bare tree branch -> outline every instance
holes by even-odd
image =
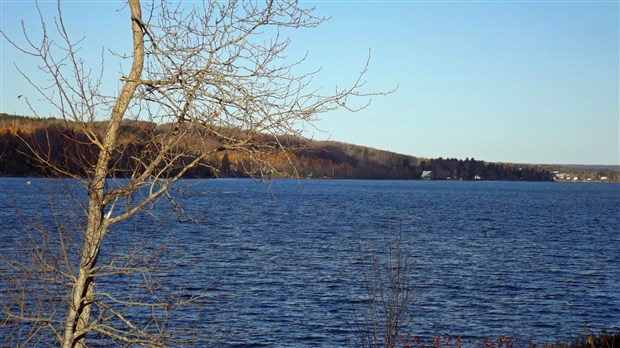
[[[235,165],[253,175],[264,175],[278,170],[267,157],[277,152],[284,154],[285,162],[295,170],[293,162],[287,153],[287,137],[303,138],[303,131],[322,114],[341,108],[355,111],[366,107],[372,96],[387,94],[364,92],[369,58],[350,86],[327,93],[313,87],[320,70],[299,73],[308,56],[292,61],[287,57],[290,41],[285,30],[317,27],[326,19],[314,16],[312,8],[304,8],[296,1],[207,1],[186,5],[178,2],[156,1],[143,4],[138,0],[128,0],[128,33],[133,39],[131,53],[113,55],[132,59],[129,72],[117,78],[122,88],[116,93],[105,95],[102,81],[109,78],[103,71],[104,49],[99,67],[80,58],[80,44],[84,38],[74,40],[64,21],[60,1],[52,27],[48,26],[37,3],[42,33],[39,41],[22,26],[23,42],[1,33],[5,39],[22,53],[39,59],[39,69],[50,79],[48,84],[28,76],[29,67],[19,71],[53,110],[52,115],[63,119],[62,156],[51,151],[55,142],[48,134],[28,148],[36,160],[52,174],[72,178],[82,183],[86,199],[74,198],[75,202],[84,212],[78,255],[71,254],[72,247],[65,242],[67,232],[58,228],[59,252],[50,262],[49,248],[35,249],[31,256],[42,274],[53,274],[45,280],[69,288],[70,297],[65,296],[66,314],[62,324],[45,316],[30,316],[23,312],[13,313],[10,308],[6,318],[39,323],[37,328],[50,327],[63,348],[86,347],[86,338],[93,334],[107,336],[119,342],[157,347],[175,341],[161,332],[156,314],[145,328],[134,322],[125,311],[131,308],[164,308],[190,305],[201,299],[200,295],[192,295],[189,300],[159,301],[146,275],[151,271],[144,265],[135,264],[140,248],[123,260],[115,259],[104,265],[98,263],[107,235],[117,232],[115,225],[143,213],[150,214],[158,202],[167,201],[180,214],[183,209],[169,193],[176,182],[193,169],[203,166],[215,169],[208,161],[214,156],[237,155]],[[96,284],[123,274],[144,276],[149,297],[123,299],[96,289]],[[28,267],[6,261],[18,272]],[[352,99],[361,98],[362,106],[354,106]],[[131,124],[133,132],[123,131]],[[29,337],[38,334],[35,327]]]

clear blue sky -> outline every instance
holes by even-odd
[[[316,6],[316,14],[332,17],[319,28],[290,33],[293,43],[289,56],[298,57],[307,50],[310,55],[306,63],[309,71],[322,66],[319,81],[326,91],[351,82],[364,64],[369,48],[372,53],[367,87],[372,91],[387,90],[398,85],[398,90],[389,96],[376,98],[367,110],[352,114],[341,110],[323,116],[316,126],[324,132],[307,133],[318,139],[324,138],[424,157],[474,158],[490,161],[529,163],[620,164],[619,1],[304,1],[303,6]],[[120,2],[73,2],[63,4],[68,26],[73,32],[86,38],[83,51],[86,58],[98,64],[102,47],[128,51],[129,44],[127,10]],[[29,114],[18,95],[33,93],[15,72],[14,63],[31,70],[34,62],[21,56],[3,40],[2,51],[0,112]],[[31,2],[0,0],[2,28],[9,36],[18,36],[20,17],[35,31],[38,23]],[[46,13],[52,13],[55,3],[40,4]],[[106,72],[111,80],[118,79],[115,66]]]

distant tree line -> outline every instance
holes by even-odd
[[[473,158],[469,159],[461,160],[454,158],[447,159],[439,158],[422,162],[421,166],[423,170],[431,171],[431,178],[435,179],[446,180],[504,180],[547,181],[553,180],[553,176],[549,171],[535,167],[526,167],[515,164],[484,162]]]
[[[227,150],[218,152],[184,175],[189,178],[246,177],[255,173],[275,177],[336,178],[341,179],[420,179],[424,171],[430,172],[429,178],[435,180],[512,180],[545,181],[553,180],[553,175],[547,168],[501,163],[491,163],[469,158],[464,160],[452,158],[425,159],[345,143],[311,141],[298,138],[282,138],[281,142],[286,143],[289,152],[284,152],[265,139],[264,148],[272,147],[274,151],[261,151],[262,158],[251,160],[247,153]],[[83,163],[95,163],[98,152],[87,140],[85,135],[73,128],[71,124],[54,119],[40,119],[0,114],[0,176],[49,176],[46,167],[33,157],[33,151],[48,153],[56,166],[62,167],[68,173],[77,173],[88,177],[89,168]],[[113,172],[118,178],[131,171],[132,166],[138,165],[135,155],[149,153],[146,143],[141,141],[141,136],[158,132],[167,125],[157,125],[149,122],[129,121],[122,125],[123,150],[115,155]],[[188,137],[182,145],[185,150],[192,147],[192,137]],[[211,146],[216,149],[219,144],[214,140]],[[269,168],[260,164],[269,162]],[[191,161],[191,155],[185,159]]]

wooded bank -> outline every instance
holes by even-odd
[[[447,158],[427,159],[338,142],[311,141],[294,137],[283,137],[279,139],[289,151],[284,151],[265,136],[259,161],[251,160],[246,153],[227,150],[218,152],[184,175],[188,178],[238,177],[262,176],[271,177],[293,177],[355,179],[421,179],[425,172],[425,178],[436,180],[506,180],[551,181],[558,172],[578,172],[583,179],[617,181],[620,177],[616,171],[601,169],[596,170],[561,168],[556,169],[551,166],[533,166],[505,163],[491,163],[471,158],[463,159]],[[85,176],[90,175],[88,162],[94,165],[98,152],[77,129],[67,122],[54,118],[43,119],[0,114],[0,176],[58,176],[58,173],[52,173],[33,156],[33,152],[45,153],[57,165],[69,172]],[[140,163],[138,156],[148,155],[147,143],[142,141],[159,132],[163,133],[169,125],[158,125],[148,122],[128,121],[123,123],[122,131],[123,149],[114,154],[113,170],[117,177],[122,177]],[[182,145],[184,153],[191,153],[193,137],[188,137]],[[216,150],[219,145],[214,139],[211,144]],[[269,163],[268,167],[261,163]]]

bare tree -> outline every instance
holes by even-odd
[[[402,225],[394,227],[390,221],[387,235],[381,240],[386,250],[371,244],[365,251],[362,247],[360,254],[362,258],[364,299],[354,311],[358,332],[358,338],[362,347],[396,347],[398,342],[411,314],[410,305],[413,299],[413,290],[410,277],[410,259],[407,245],[403,240]]]
[[[126,267],[117,264],[99,265],[98,260],[104,241],[118,223],[152,207],[161,199],[173,200],[169,192],[173,183],[197,166],[209,166],[209,157],[229,150],[260,161],[262,153],[286,150],[285,136],[297,136],[321,114],[337,108],[357,109],[351,106],[351,97],[364,97],[363,108],[370,94],[363,93],[365,66],[348,88],[326,94],[312,88],[312,79],[317,73],[295,74],[304,60],[289,62],[285,53],[290,42],[281,31],[286,28],[310,28],[318,26],[325,18],[314,17],[312,9],[304,9],[295,1],[210,1],[191,5],[155,1],[142,5],[139,0],[128,0],[128,23],[133,40],[132,52],[125,56],[132,61],[130,70],[120,78],[120,91],[106,96],[103,89],[104,74],[91,69],[92,63],[83,61],[79,55],[79,41],[74,41],[64,23],[60,4],[51,30],[39,10],[43,35],[38,39],[30,36],[24,26],[22,41],[1,34],[22,53],[39,58],[40,68],[52,82],[50,87],[30,78],[26,69],[20,71],[50,107],[56,110],[51,114],[64,119],[68,137],[74,142],[76,149],[67,153],[81,168],[77,172],[54,160],[55,154],[30,148],[39,161],[54,174],[72,178],[82,183],[87,195],[87,202],[73,201],[84,210],[85,222],[75,228],[82,229],[82,239],[77,252],[66,248],[55,256],[60,265],[45,263],[43,255],[34,255],[54,276],[54,283],[70,287],[64,322],[59,324],[46,317],[8,313],[13,319],[45,324],[53,329],[63,347],[86,347],[86,338],[92,333],[111,337],[119,342],[152,346],[166,345],[166,337],[140,326],[115,308],[118,304],[134,305],[95,290],[95,284],[108,275],[128,271]],[[127,121],[134,121],[138,131],[122,134]],[[268,163],[256,167],[259,174]],[[74,251],[80,255],[73,264]],[[66,228],[59,224],[56,230]]]

